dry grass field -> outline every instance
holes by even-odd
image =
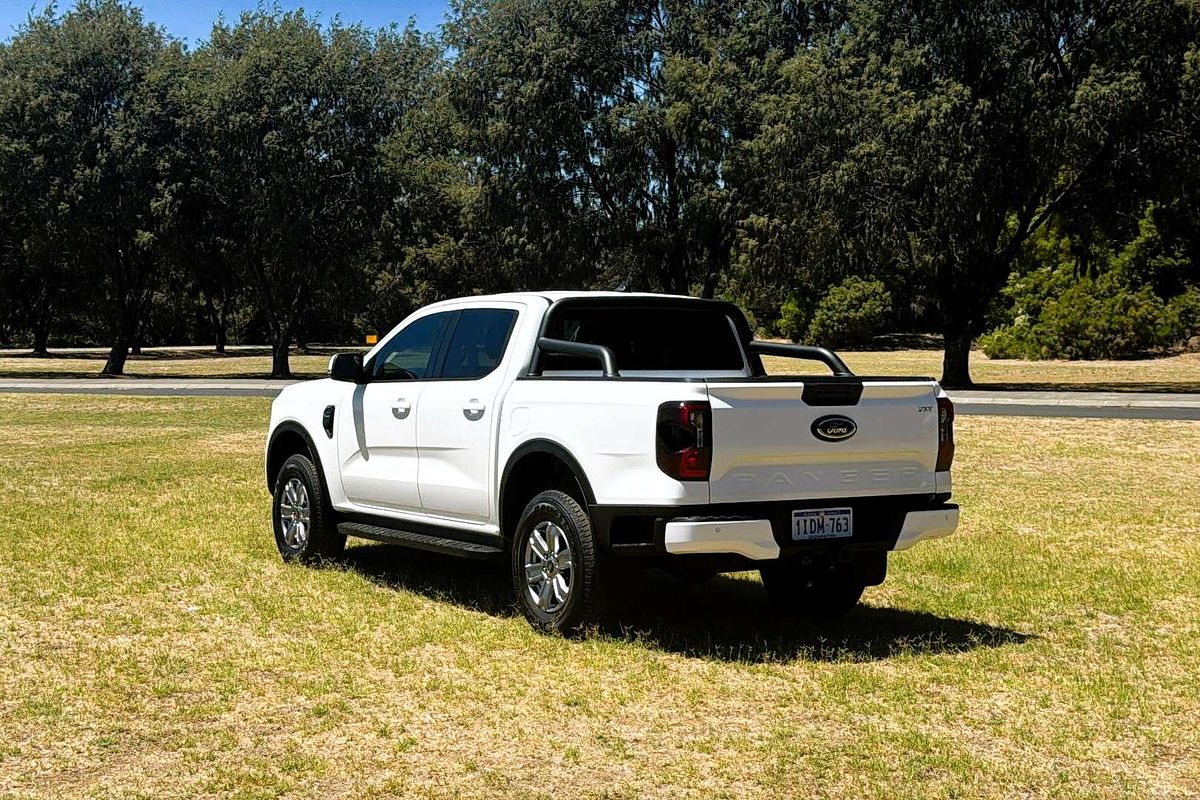
[[[1095,361],[1091,362],[991,360],[978,351],[972,353],[972,376],[981,387],[994,389],[1200,392],[1200,353],[1161,358],[1125,361]],[[242,377],[266,378],[270,371],[270,357],[267,351],[245,354],[237,352],[222,356],[191,350],[150,351],[145,356],[131,357],[126,367],[129,377],[231,378]],[[937,377],[941,374],[941,351],[927,349],[904,349],[883,351],[845,351],[840,354],[858,375],[911,375]],[[71,353],[42,358],[0,350],[0,377],[98,377],[105,361],[102,355]],[[310,354],[293,353],[290,366],[299,378],[324,376],[332,349],[322,348]],[[767,370],[780,373],[812,371],[811,362],[766,357]]]
[[[133,378],[267,378],[271,372],[270,348],[257,348],[249,352],[235,351],[222,355],[189,349],[148,351],[145,355],[130,357],[126,365],[126,374]],[[83,378],[99,377],[106,360],[104,354],[79,352],[51,353],[50,357],[36,358],[26,352],[0,351],[0,377],[38,378],[43,377]],[[321,348],[308,354],[291,353],[290,364],[293,371],[300,378],[322,377],[326,373],[330,355],[338,350]]]
[[[1200,392],[1200,352],[1163,358],[1117,361],[1068,361],[1058,360],[1034,361],[989,359],[979,350],[971,353],[971,376],[980,388],[1023,390],[1055,390]],[[839,353],[854,372],[861,375],[907,375],[937,378],[941,375],[942,355],[940,350],[918,349],[884,351],[843,351]],[[812,369],[802,361],[766,357],[763,361],[769,372],[786,373]]]
[[[274,550],[260,465],[266,400],[0,396],[0,796],[17,798],[310,797],[466,797],[1189,798],[1200,789],[1200,423],[972,417],[960,420],[956,492],[965,514],[959,535],[893,556],[887,584],[867,591],[864,607],[838,623],[814,624],[771,614],[754,574],[723,577],[697,588],[666,581],[641,599],[645,612],[577,641],[535,635],[506,602],[502,569],[360,542],[336,568],[282,565]]]

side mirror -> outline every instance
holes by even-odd
[[[363,379],[362,355],[358,353],[340,353],[331,357],[329,364],[329,376],[332,380],[358,383]]]

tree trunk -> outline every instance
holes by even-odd
[[[104,375],[123,375],[125,365],[129,351],[128,338],[121,332],[112,346],[107,360],[101,374]]]
[[[133,344],[138,326],[135,309],[126,302],[120,310],[120,317],[115,340],[110,350],[109,355],[101,375],[123,375],[131,344]]]
[[[272,346],[272,365],[271,378],[293,378],[289,364],[289,349],[291,336],[286,332],[281,335],[276,333]]]
[[[218,304],[214,303],[211,297],[206,294],[205,298],[206,312],[214,343],[214,353],[221,355],[226,354],[227,334],[227,325],[225,303]]]
[[[139,304],[131,329],[132,333],[130,340],[130,355],[137,356],[141,356],[144,342],[144,338],[142,309]]]
[[[48,345],[49,325],[41,322],[34,324],[32,331],[33,337],[33,353],[35,356],[44,357],[48,356]]]
[[[969,371],[969,357],[973,338],[968,329],[948,329],[944,333],[944,353],[941,383],[944,388],[963,388],[970,387],[972,383]]]

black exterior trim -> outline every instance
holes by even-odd
[[[458,308],[449,312],[449,316],[439,331],[438,337],[436,338],[430,360],[430,374],[421,378],[425,380],[438,380],[443,370],[449,347],[449,343],[457,327],[461,313]]]
[[[703,383],[708,379],[699,377],[685,377],[625,376],[609,377],[602,375],[582,375],[571,376],[549,375],[537,375],[525,374],[517,376],[516,380],[549,381],[598,381],[619,380],[623,382],[666,382],[689,383]],[[732,380],[750,380],[742,378],[731,379]]]
[[[298,434],[305,442],[309,455],[312,459],[322,479],[321,484],[321,489],[327,508],[332,508],[326,483],[328,479],[323,467],[318,450],[313,439],[305,427],[293,421],[288,420],[281,423],[272,431],[267,450],[267,465],[269,466],[277,440],[285,432]],[[266,478],[268,492],[274,492],[273,477],[268,471]]]
[[[824,364],[830,369],[834,376],[843,377],[853,376],[854,374],[840,357],[827,348],[807,345],[799,345],[757,341],[752,341],[745,344],[747,350],[758,355],[770,355],[779,357],[818,361]]]
[[[866,382],[879,383],[931,382],[935,379],[928,376],[856,376],[852,377],[844,376],[798,374],[784,374],[782,375],[758,375],[750,377],[723,377],[703,379],[716,383],[803,383],[807,385],[842,384],[862,384]]]
[[[754,519],[769,519],[782,557],[831,549],[893,549],[908,512],[957,508],[948,502],[949,494],[891,495],[890,496],[713,504],[689,506],[625,506],[589,505],[594,534],[603,548],[611,552],[632,555],[670,556],[671,560],[680,556],[667,554],[664,543],[666,522],[679,520],[710,521]],[[795,543],[791,537],[791,514],[793,510],[836,507],[854,508],[855,535],[851,538]],[[642,530],[643,535],[634,542],[626,536],[613,537],[613,531],[632,528]]]
[[[666,376],[620,376],[619,381],[626,382],[692,383],[702,383],[709,382],[718,384],[733,383],[759,384],[780,383],[802,383],[806,386],[835,383],[851,383],[861,387],[865,382],[878,383],[934,382],[933,378],[926,376],[871,376],[850,378],[826,375],[771,375],[716,377]],[[601,375],[534,375],[524,374],[517,376],[516,380],[573,381],[598,381],[615,380]],[[821,405],[821,403],[812,403],[809,405]]]
[[[337,524],[338,531],[345,536],[352,536],[452,556],[475,559],[496,559],[503,556],[504,550],[498,546],[464,542],[396,529],[384,528],[356,523],[341,522]]]
[[[851,379],[834,382],[826,381],[806,381],[801,395],[802,402],[810,406],[854,406],[860,401],[863,390],[863,382],[858,379]]]
[[[536,361],[536,367],[531,367],[531,375],[534,368],[540,376],[542,367],[542,354],[546,353],[578,356],[597,359],[601,366],[602,376],[606,378],[620,377],[612,351],[606,346],[540,337],[535,344],[538,354]]]
[[[806,395],[809,385],[853,383],[861,387],[863,382],[932,382],[929,376],[882,376],[856,377],[840,357],[826,348],[755,341],[753,332],[740,308],[728,301],[688,297],[596,296],[580,295],[552,300],[543,314],[538,334],[526,365],[516,380],[591,381],[618,380],[622,381],[700,383],[707,381],[726,383],[753,383],[804,382]],[[542,351],[535,342],[546,337],[553,318],[562,311],[577,307],[594,308],[691,308],[699,305],[720,310],[731,321],[741,343],[746,363],[751,373],[749,377],[701,377],[592,375],[582,376],[547,376],[542,374]],[[759,352],[801,359],[821,361],[838,375],[767,375],[760,357]],[[824,393],[814,389],[809,405],[843,404],[819,402]],[[619,370],[620,364],[613,364],[614,372]]]
[[[524,443],[514,450],[508,459],[502,472],[498,502],[498,508],[503,509],[506,489],[512,469],[524,456],[534,453],[542,453],[552,455],[564,462],[573,474],[583,491],[586,504],[591,507],[596,505],[596,497],[582,467],[572,454],[562,446],[549,440],[541,439],[533,439]]]
[[[381,515],[362,512],[337,512],[337,521],[363,527],[371,527],[391,531],[460,543],[498,547],[502,539],[496,534],[487,534],[460,528],[436,525],[417,521],[401,520]],[[362,535],[366,538],[376,538],[354,532],[355,536]],[[401,537],[396,535],[395,540],[399,541]]]

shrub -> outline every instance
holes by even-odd
[[[892,298],[882,282],[875,280],[864,280],[856,276],[850,276],[841,283],[831,287],[817,306],[807,330],[806,339],[812,343],[833,347],[863,343],[883,330],[891,314],[892,308]]]
[[[794,342],[799,342],[805,334],[809,321],[808,309],[802,306],[797,298],[793,297],[786,300],[780,310],[780,316],[775,325],[776,330],[779,335]]]
[[[1136,356],[1172,345],[1177,341],[1179,328],[1178,317],[1148,286],[1133,288],[1125,285],[1120,275],[1110,271],[1095,279],[1083,278],[1073,283],[1053,297],[1040,297],[1040,315],[1035,318],[1022,314],[1010,325],[1001,326],[980,339],[980,344],[985,353],[991,358],[1050,358],[1083,359],[1121,358]],[[1181,302],[1180,313],[1188,313]]]
[[[1046,303],[1039,325],[1043,333],[1038,337],[1049,356],[1073,359],[1119,358],[1136,356],[1172,344],[1174,332],[1164,303],[1148,285],[1135,289],[1125,286],[1117,275],[1108,273],[1094,280],[1084,279],[1071,286],[1056,300]]]
[[[1193,337],[1200,336],[1200,288],[1191,287],[1168,302],[1168,314],[1174,327],[1174,335],[1177,340],[1183,342],[1189,342]]]
[[[1036,359],[1041,357],[1041,348],[1037,341],[1036,335],[1028,317],[1022,314],[1012,324],[1000,326],[979,338],[978,345],[990,359]]]

